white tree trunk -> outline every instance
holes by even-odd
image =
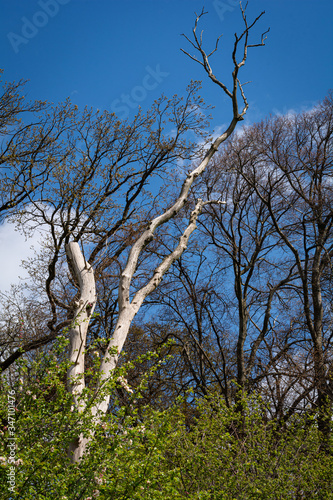
[[[67,373],[67,389],[73,396],[75,407],[80,414],[85,409],[84,405],[80,398],[85,387],[85,381],[84,377],[85,367],[85,359],[86,339],[90,320],[96,304],[96,289],[93,269],[85,260],[77,242],[71,242],[66,247],[66,251],[71,270],[74,280],[78,283],[80,294],[79,298],[75,303],[74,318],[71,326],[69,332],[70,343],[69,358],[71,364]],[[86,448],[87,439],[80,436],[70,444],[69,455],[72,461],[75,462],[81,458]]]
[[[118,362],[118,358],[128,335],[132,321],[147,296],[155,290],[172,264],[179,258],[186,249],[189,238],[196,227],[196,221],[202,210],[204,203],[201,199],[198,200],[194,209],[191,213],[188,225],[180,237],[178,245],[152,272],[152,277],[145,286],[138,290],[130,302],[130,289],[132,279],[137,268],[138,258],[145,247],[153,238],[157,228],[177,215],[185,205],[191,187],[196,178],[203,173],[210,160],[217,150],[219,145],[231,135],[237,123],[237,119],[234,118],[226,131],[214,141],[199,166],[188,174],[182,186],[179,196],[173,206],[151,221],[147,230],[140,236],[131,249],[125,268],[120,277],[118,297],[119,313],[118,319],[100,367],[100,384],[109,379]],[[80,289],[80,296],[75,313],[75,319],[70,331],[70,360],[72,364],[68,372],[68,390],[72,393],[77,410],[82,413],[84,407],[83,403],[79,403],[80,396],[85,386],[84,375],[84,358],[87,332],[91,315],[96,303],[96,295],[93,269],[85,261],[78,244],[74,242],[67,246],[66,251],[71,264],[73,277],[78,281]],[[88,440],[80,436],[71,444],[69,452],[73,462],[77,461],[83,456]],[[99,413],[105,414],[110,401],[110,395],[107,395],[102,401],[91,408],[93,418],[97,424]]]
[[[150,222],[149,226],[137,240],[132,247],[124,270],[121,275],[118,296],[119,314],[116,326],[101,364],[101,372],[100,383],[108,379],[117,365],[118,358],[125,342],[133,319],[147,296],[157,287],[174,261],[179,258],[186,249],[189,238],[196,226],[196,222],[204,204],[202,200],[198,201],[190,217],[189,223],[180,238],[177,246],[152,272],[152,276],[146,285],[136,292],[130,302],[130,294],[131,282],[137,267],[139,257],[144,248],[153,238],[158,227],[164,224],[177,215],[187,202],[188,195],[195,179],[203,173],[209,162],[220,146],[233,132],[238,122],[242,120],[248,108],[248,104],[241,84],[238,75],[240,68],[246,63],[248,47],[264,46],[265,32],[259,44],[248,45],[248,39],[249,31],[263,14],[262,12],[249,27],[244,10],[241,6],[245,28],[241,36],[235,35],[234,49],[232,55],[234,66],[232,77],[232,92],[216,78],[209,63],[209,57],[217,50],[218,40],[215,49],[207,56],[202,47],[202,34],[199,39],[196,33],[198,22],[203,13],[196,18],[195,26],[193,29],[194,43],[189,40],[192,46],[198,51],[199,59],[184,51],[190,57],[203,66],[210,79],[224,91],[232,101],[233,116],[228,127],[213,143],[206,153],[199,166],[189,173],[183,183],[179,196],[171,207]],[[89,321],[96,301],[96,296],[93,270],[85,261],[77,243],[70,243],[67,248],[67,253],[73,269],[72,273],[80,285],[80,299],[75,312],[75,321],[70,333],[71,344],[70,351],[70,358],[72,365],[68,374],[68,389],[73,394],[76,405],[84,387],[84,352]],[[81,437],[72,445],[73,462],[82,457],[87,442]],[[106,396],[100,404],[92,408],[93,417],[98,423],[98,412],[106,413],[111,396]],[[240,62],[236,61],[237,50],[243,42],[242,58]],[[237,95],[238,90],[243,98],[243,108],[239,110]],[[83,411],[81,406],[77,411]]]

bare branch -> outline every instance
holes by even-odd
[[[233,82],[232,91],[220,80],[214,75],[209,59],[217,50],[219,41],[222,35],[217,38],[215,48],[207,54],[203,47],[203,32],[201,32],[199,40],[196,32],[200,18],[204,12],[202,12],[200,16],[196,16],[194,28],[192,29],[194,41],[189,39],[186,35],[183,35],[186,39],[200,54],[201,60],[183,49],[181,49],[183,53],[202,66],[212,81],[221,88],[232,100],[234,118],[238,121],[242,120],[248,108],[248,103],[241,84],[238,77],[238,72],[241,67],[244,66],[247,58],[247,51],[249,47],[254,47],[263,46],[266,39],[265,33],[268,33],[269,29],[264,32],[261,36],[261,43],[253,44],[248,43],[249,32],[263,15],[264,10],[249,26],[245,12],[247,5],[243,8],[240,2],[241,12],[245,26],[244,30],[239,37],[235,32],[235,40],[232,54],[232,58],[234,65],[234,69],[232,73]],[[243,56],[240,62],[237,61],[237,51],[240,43],[243,39]],[[243,105],[242,110],[239,110],[237,99],[237,92],[239,88],[243,101]]]

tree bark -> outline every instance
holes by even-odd
[[[96,304],[96,291],[94,273],[93,269],[85,260],[77,242],[71,242],[66,247],[66,252],[70,269],[74,279],[78,283],[80,292],[79,299],[75,301],[74,319],[69,330],[70,347],[69,352],[69,356],[70,366],[67,373],[67,389],[72,394],[76,410],[80,413],[84,411],[85,405],[81,398],[85,385],[84,370],[85,372],[85,357],[86,339],[90,320]],[[74,463],[80,459],[85,451],[88,440],[81,435],[69,445],[69,456]]]

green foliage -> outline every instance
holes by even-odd
[[[173,460],[179,467],[183,487],[193,499],[227,500],[236,499],[277,499],[333,498],[332,489],[333,484],[332,479],[333,464],[332,457],[325,456],[319,452],[320,438],[314,419],[308,419],[297,416],[284,428],[279,428],[276,422],[267,420],[267,410],[258,397],[243,396],[241,402],[228,409],[221,397],[213,397],[198,402],[198,416],[189,432],[184,426],[178,441],[172,444]]]
[[[259,398],[245,396],[233,407],[228,408],[220,397],[214,396],[198,401],[190,425],[183,411],[184,401],[180,399],[168,410],[161,411],[137,404],[147,385],[147,376],[134,392],[126,383],[126,372],[133,364],[124,365],[97,394],[87,389],[83,395],[85,410],[80,414],[73,409],[71,396],[66,390],[65,380],[68,364],[63,355],[67,341],[61,338],[51,351],[31,364],[21,360],[17,367],[17,384],[11,388],[3,375],[0,408],[2,423],[8,418],[8,395],[15,395],[15,422],[4,426],[0,448],[0,498],[45,500],[52,499],[143,499],[148,500],[189,498],[199,500],[332,498],[332,457],[319,453],[319,438],[315,419],[297,417],[282,429],[267,419],[267,409]],[[97,417],[91,414],[90,408],[107,392],[117,393],[116,386],[128,392],[128,403],[121,406],[115,396],[109,413]],[[78,465],[71,463],[68,453],[69,444],[80,435],[92,438],[87,453]],[[12,466],[15,471],[15,494],[9,493],[8,473]],[[10,437],[14,426],[16,450],[14,459],[10,460]],[[155,355],[151,353],[141,359],[142,362]]]

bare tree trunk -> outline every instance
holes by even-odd
[[[313,319],[311,335],[313,339],[314,351],[315,382],[318,390],[318,408],[319,412],[318,419],[318,427],[323,437],[321,447],[323,451],[328,452],[330,447],[329,443],[331,432],[331,426],[332,406],[329,399],[326,380],[325,365],[323,349],[323,308],[321,288],[321,280],[320,263],[322,255],[322,242],[319,242],[317,246],[313,261],[312,270],[311,290],[313,305]]]
[[[75,407],[80,414],[86,409],[84,404],[80,397],[85,387],[84,371],[85,367],[85,356],[86,340],[89,323],[95,307],[96,301],[96,289],[93,269],[85,260],[77,242],[71,242],[66,247],[66,251],[70,269],[74,279],[78,283],[80,294],[79,298],[75,303],[74,318],[69,333],[70,342],[69,359],[71,364],[68,370],[67,377],[67,389],[73,396]],[[76,440],[71,443],[69,449],[69,456],[73,462],[78,461],[83,455],[88,440],[80,435]]]
[[[188,55],[197,62],[202,65],[211,80],[225,92],[231,100],[233,112],[229,125],[221,135],[215,139],[207,151],[200,164],[189,173],[183,183],[178,197],[171,207],[151,221],[148,227],[132,246],[124,269],[120,277],[118,297],[119,315],[116,325],[100,367],[99,389],[105,380],[109,379],[117,364],[119,355],[125,342],[132,322],[147,296],[155,290],[170,267],[182,254],[186,250],[189,238],[196,227],[197,220],[205,203],[202,199],[198,199],[194,209],[191,213],[189,223],[180,237],[177,247],[167,255],[157,267],[152,270],[152,275],[147,284],[137,291],[130,301],[130,290],[133,277],[137,269],[139,257],[147,244],[153,240],[156,230],[176,216],[186,204],[192,186],[196,179],[203,174],[210,160],[218,150],[219,146],[228,139],[233,132],[238,122],[242,120],[248,108],[248,104],[239,79],[239,70],[246,63],[248,47],[264,46],[265,36],[261,35],[261,43],[254,45],[248,45],[249,31],[263,14],[262,12],[249,27],[243,8],[242,13],[245,26],[243,33],[239,37],[235,35],[234,49],[232,56],[234,67],[232,75],[232,87],[231,91],[221,82],[215,76],[209,63],[209,58],[217,49],[217,41],[215,50],[207,55],[202,47],[202,35],[199,40],[196,34],[198,22],[204,11],[196,19],[195,26],[193,30],[194,42],[189,42],[199,52],[202,62],[184,51]],[[75,312],[75,320],[70,333],[70,360],[72,364],[68,374],[68,389],[73,395],[77,407],[84,387],[84,352],[89,321],[96,301],[96,295],[93,272],[84,259],[77,243],[69,243],[66,250],[73,269],[72,273],[79,284],[80,290],[80,297]],[[77,461],[84,453],[87,442],[81,436],[71,445],[72,460]],[[95,422],[97,422],[99,413],[106,414],[111,396],[106,395],[103,400],[91,409]],[[242,56],[240,63],[236,59],[237,49],[240,43],[244,44],[241,48]],[[238,98],[239,92],[243,101],[243,106],[239,109]],[[84,408],[79,406],[77,411],[82,412]]]

